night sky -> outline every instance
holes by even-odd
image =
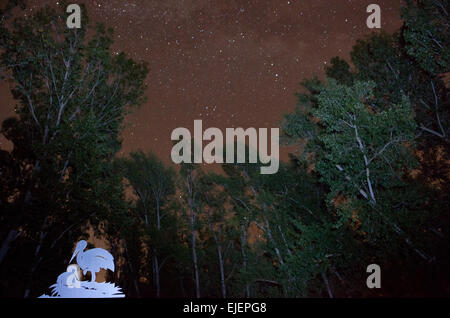
[[[400,28],[399,10],[402,0],[301,0],[265,1],[223,0],[219,1],[201,0],[145,0],[127,1],[123,0],[85,1],[73,1],[73,3],[86,3],[91,22],[103,22],[115,31],[114,52],[124,51],[135,59],[148,61],[150,71],[147,80],[147,103],[127,117],[123,134],[123,147],[121,155],[137,149],[152,150],[165,162],[170,162],[171,132],[178,127],[186,127],[193,131],[193,119],[203,119],[203,129],[210,127],[244,127],[267,128],[276,127],[283,114],[293,110],[296,103],[295,92],[300,90],[299,81],[316,75],[323,78],[324,68],[333,56],[338,55],[347,59],[350,51],[356,40],[374,31],[366,27],[366,8],[371,3],[380,4],[382,11],[382,28],[389,33]],[[0,83],[0,121],[13,114],[14,103],[10,95],[8,83]],[[29,14],[45,4],[56,5],[56,1],[31,0],[25,13]],[[292,148],[285,148],[281,150],[283,160]],[[8,149],[8,145],[1,138],[0,147]]]

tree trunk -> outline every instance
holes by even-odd
[[[220,275],[221,287],[222,298],[226,298],[226,289],[224,273],[224,265],[222,251],[222,246],[217,236],[210,218],[210,212],[208,209],[207,213],[208,219],[208,224],[214,240],[216,244],[219,262]]]
[[[154,251],[153,261],[154,267],[154,279],[156,290],[156,297],[159,298],[160,296],[160,282],[159,267],[158,258],[156,252],[156,248]]]
[[[194,225],[194,217],[192,209],[191,211],[191,236],[192,250],[194,269],[195,280],[196,292],[196,297],[200,299],[200,287],[199,278],[198,265],[196,247],[196,241]]]
[[[241,251],[243,262],[243,266],[245,271],[247,271],[247,256],[245,251],[245,247],[247,243],[246,235],[244,231],[246,230],[242,228],[241,229],[241,233],[240,237],[241,241]],[[248,298],[250,298],[250,287],[248,283],[247,283],[245,287],[245,291],[247,299]]]
[[[161,226],[160,225],[160,204],[159,200],[156,200],[156,210],[157,216],[156,214],[157,218],[157,228],[159,232]]]
[[[7,236],[4,240],[0,249],[0,264],[1,264],[5,257],[11,245],[22,233],[20,230],[13,229],[11,230],[10,230]]]
[[[328,281],[326,274],[322,272],[321,274],[322,278],[323,279],[326,286],[327,290],[328,293],[330,298],[334,298]]]
[[[126,240],[124,240],[124,248],[128,262],[129,269],[133,276],[134,287],[135,287],[137,297],[140,298],[140,291],[139,289],[137,280],[135,275],[138,273],[135,273],[132,264],[131,259],[130,259],[127,247]]]
[[[283,241],[285,245],[287,251],[290,257],[291,255],[292,257],[292,252],[290,251],[289,246],[282,230],[279,224],[277,226],[280,233]]]
[[[369,165],[370,163],[365,152],[365,148],[363,144],[361,138],[360,140],[358,129],[356,125],[354,125],[355,137],[358,143],[359,149],[360,151],[363,155],[366,173],[366,179],[369,190],[369,192],[371,199],[373,203],[376,203],[375,195],[372,187],[372,183],[370,178],[370,174]]]
[[[213,233],[213,237],[215,241],[216,242],[218,255],[220,272],[221,285],[221,289],[222,297],[225,298],[226,298],[226,289],[224,273],[224,265],[222,251],[222,246],[219,241],[214,231]],[[210,225],[212,232],[212,226]]]
[[[190,216],[191,244],[194,269],[194,275],[196,291],[196,297],[200,299],[200,288],[199,275],[197,255],[196,248],[195,223],[195,212],[194,199],[193,178],[193,174],[191,170],[186,179],[186,184],[188,191],[188,201]]]
[[[274,245],[274,249],[280,264],[281,265],[285,264],[284,263],[280,250],[274,239],[270,230],[269,223],[267,219],[266,222],[266,227],[263,226],[258,223],[254,223],[264,232],[265,232],[270,242]]]
[[[30,294],[32,279],[33,281],[33,276],[35,271],[42,260],[42,256],[41,258],[38,257],[45,237],[46,237],[47,233],[42,230],[40,233],[40,237],[39,242],[36,248],[33,259],[30,272],[30,278],[27,285],[26,290],[25,288],[24,298],[28,298]],[[44,225],[43,228],[45,227],[46,221],[44,221]]]
[[[160,271],[157,253],[157,249],[154,249],[154,261],[155,275],[156,293],[156,297],[159,298],[160,296]],[[156,199],[156,209],[157,227],[158,233],[160,230],[160,203],[158,199]]]

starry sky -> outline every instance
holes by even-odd
[[[166,0],[88,0],[76,0],[72,3],[86,4],[91,21],[104,23],[115,30],[114,52],[124,51],[134,59],[147,61],[150,70],[146,82],[148,86],[146,93],[148,101],[126,118],[121,155],[140,149],[154,151],[163,161],[170,162],[171,138],[172,129],[184,126],[193,132],[193,119],[203,119],[203,128],[249,127],[262,128],[277,127],[284,113],[293,111],[296,103],[295,93],[301,89],[299,82],[316,75],[323,79],[324,67],[334,55],[348,59],[350,50],[357,40],[374,31],[366,27],[366,8],[371,3],[379,4],[382,11],[382,29],[391,33],[401,26],[399,11],[402,1],[398,0]],[[14,103],[9,92],[9,84],[3,81],[0,85],[0,96],[3,101],[0,105],[0,121],[13,114]],[[57,1],[31,0],[24,14],[29,14],[46,4],[57,5]],[[285,159],[293,147],[281,147],[281,159]],[[7,144],[2,138],[0,147],[7,149]]]

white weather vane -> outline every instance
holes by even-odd
[[[114,272],[114,258],[109,252],[101,248],[96,248],[84,251],[87,246],[86,241],[82,240],[77,243],[77,245],[69,263],[76,257],[77,264],[70,264],[65,272],[59,275],[56,284],[51,285],[52,292],[50,296],[44,294],[38,298],[121,298],[125,297],[120,287],[116,286],[112,283],[105,282],[101,283],[96,282],[96,274],[102,268],[106,270],[110,270]],[[81,281],[80,269],[85,276],[87,272],[91,272],[91,281]]]

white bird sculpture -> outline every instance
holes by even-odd
[[[53,289],[52,296],[58,295],[59,297],[63,297],[68,296],[70,290],[67,289],[74,288],[81,288],[80,274],[78,265],[72,264],[67,267],[67,271],[59,275],[57,279],[57,283],[49,287]]]
[[[84,251],[87,245],[86,241],[82,240],[77,243],[77,244],[74,252],[69,263],[72,261],[75,256],[78,264],[83,271],[84,276],[89,271],[91,274],[91,282],[95,282],[96,274],[101,268],[108,269],[114,272],[114,260],[112,255],[107,251],[101,248],[96,248]]]

